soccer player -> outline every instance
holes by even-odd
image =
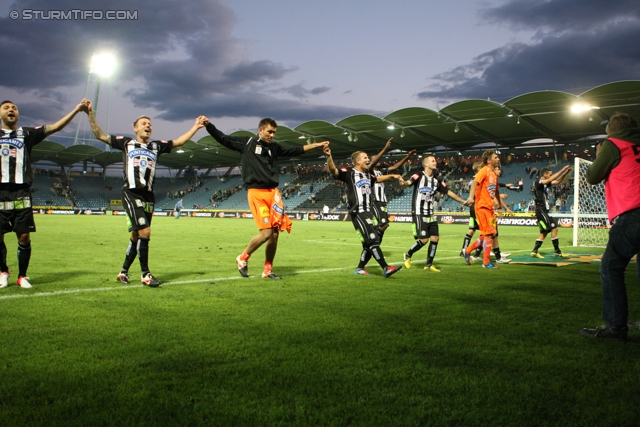
[[[460,257],[464,257],[464,250],[468,247],[475,232],[479,227],[475,214],[475,210],[474,205],[470,205],[470,209],[469,228],[464,238],[463,245],[460,253]],[[499,246],[499,234],[496,223],[496,233],[492,245],[492,251],[496,258],[496,263],[508,264],[512,261],[507,257],[512,254],[505,252],[501,252]],[[482,249],[481,245],[475,249],[475,254],[471,256],[471,259],[475,261],[484,261],[480,256]],[[513,214],[512,210],[507,205],[502,199],[507,196],[502,194],[500,199],[501,203],[500,207],[504,208],[509,214]],[[478,162],[473,165],[473,170],[475,174],[482,166],[482,162]],[[499,178],[502,170],[499,164],[495,169],[496,174]],[[513,191],[518,191],[519,187],[514,188],[507,183],[506,188]]]
[[[428,253],[424,269],[433,272],[441,272],[433,264],[439,240],[439,228],[434,216],[434,196],[436,192],[447,195],[462,204],[467,202],[455,193],[448,189],[447,185],[441,179],[434,177],[438,166],[434,155],[427,155],[422,160],[423,171],[412,175],[409,180],[402,180],[401,185],[406,187],[413,186],[412,207],[414,243],[404,255],[404,265],[406,269],[411,269],[411,259],[414,253],[418,251],[429,242]]]
[[[298,156],[312,149],[328,146],[328,141],[309,144],[303,146],[285,147],[274,141],[277,128],[277,122],[270,118],[264,118],[258,124],[258,138],[241,136],[237,137],[225,135],[206,119],[206,129],[215,140],[225,147],[241,153],[241,172],[243,180],[247,189],[249,206],[259,231],[249,242],[246,248],[236,259],[239,272],[243,277],[249,277],[248,268],[248,261],[252,254],[265,243],[265,259],[262,278],[279,280],[281,278],[271,271],[276,253],[279,233],[283,228],[285,218],[281,195],[278,189],[280,169],[278,165],[278,157],[293,157]]]
[[[487,150],[483,153],[482,160],[482,165],[475,177],[471,186],[469,198],[467,200],[467,204],[474,203],[475,214],[479,224],[480,236],[474,243],[465,249],[464,253],[465,263],[470,264],[470,255],[472,251],[479,247],[483,247],[484,251],[483,268],[496,269],[499,267],[490,262],[490,256],[493,240],[497,232],[497,224],[496,215],[494,209],[494,202],[501,206],[501,200],[498,188],[498,178],[494,170],[499,164],[499,158],[497,154],[494,150]]]
[[[550,168],[542,168],[540,171],[540,179],[534,183],[534,188],[536,211],[536,217],[538,221],[540,234],[536,241],[530,256],[537,258],[545,258],[538,251],[547,235],[551,231],[551,240],[554,247],[554,257],[565,257],[559,246],[558,236],[557,220],[549,215],[549,211],[552,207],[548,197],[551,186],[561,183],[569,172],[573,169],[567,165],[554,174]]]
[[[204,116],[198,117],[191,129],[176,139],[167,141],[151,140],[152,128],[151,118],[144,116],[139,117],[133,123],[133,129],[136,138],[105,134],[98,124],[92,109],[90,101],[85,101],[89,112],[89,123],[96,138],[123,152],[123,160],[124,178],[122,194],[122,202],[128,218],[128,229],[131,235],[124,262],[120,272],[117,276],[117,280],[124,284],[130,284],[128,272],[131,265],[138,255],[141,271],[141,281],[143,285],[151,287],[158,287],[162,282],[151,274],[148,263],[149,246],[155,199],[153,188],[158,157],[163,154],[171,152],[173,148],[182,146],[192,138],[198,130],[205,126]]]
[[[385,175],[379,176],[371,175],[369,170],[370,160],[365,152],[357,151],[352,154],[352,161],[353,167],[349,169],[344,168],[338,169],[333,161],[330,148],[326,146],[322,149],[327,157],[327,164],[328,172],[335,178],[344,182],[347,190],[349,211],[352,222],[362,242],[363,248],[358,266],[354,274],[365,275],[371,274],[364,268],[373,255],[383,270],[384,277],[389,277],[401,269],[401,267],[389,266],[386,261],[380,246],[379,235],[375,228],[374,219],[371,208],[372,200],[371,185],[378,181],[383,182],[394,178],[402,182],[402,177],[398,175]]]
[[[376,227],[380,236],[380,244],[382,241],[386,230],[389,226],[387,207],[387,198],[385,192],[385,183],[376,181],[373,186],[374,198],[372,205],[372,211],[377,224]],[[411,157],[415,154],[416,150],[409,151],[405,157],[391,166],[380,169],[376,167],[381,158],[390,147],[393,138],[389,138],[382,150],[371,158],[370,169],[373,175],[378,177],[392,173],[402,166],[405,162],[410,161]]]
[[[75,108],[56,123],[33,128],[27,127],[18,127],[19,115],[18,107],[11,101],[6,100],[0,104],[0,119],[2,128],[0,132],[0,232],[1,236],[0,245],[0,288],[7,287],[10,273],[7,263],[7,250],[4,240],[4,235],[9,232],[15,232],[18,242],[18,271],[17,286],[24,288],[32,288],[27,275],[31,254],[30,234],[36,230],[31,201],[31,186],[33,182],[33,173],[31,165],[31,152],[34,146],[38,144],[48,136],[63,129],[66,125],[70,123],[78,112],[86,112],[86,106],[81,102]]]

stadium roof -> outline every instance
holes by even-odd
[[[579,95],[558,91],[541,91],[521,95],[502,104],[487,100],[466,100],[454,103],[438,111],[420,107],[411,107],[395,111],[384,117],[362,114],[348,117],[334,124],[325,121],[315,120],[302,123],[294,129],[279,125],[275,140],[287,146],[297,146],[329,139],[335,159],[348,158],[355,150],[363,150],[372,154],[380,150],[389,138],[393,137],[392,149],[406,151],[416,149],[420,152],[445,150],[462,151],[471,149],[481,144],[492,143],[499,147],[512,148],[537,139],[551,140],[561,144],[585,142],[604,133],[601,122],[620,110],[640,121],[640,80],[609,83],[592,89]],[[207,135],[196,142],[190,141],[181,148],[160,157],[158,164],[177,169],[189,166],[203,168],[237,166],[241,163],[239,154],[223,147]],[[66,167],[85,161],[105,167],[122,161],[122,153],[118,151],[103,151],[90,145],[76,145],[69,147],[50,141],[44,141],[32,150],[32,159],[35,163],[44,159]],[[239,131],[230,134],[255,136],[253,132]]]

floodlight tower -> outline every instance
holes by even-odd
[[[84,97],[86,98],[91,81],[95,81],[95,95],[92,107],[94,114],[97,114],[101,83],[103,79],[108,79],[114,71],[116,63],[114,56],[108,53],[96,54],[94,53],[91,59],[87,83],[85,88]],[[79,123],[74,141],[74,145],[78,144],[80,130],[82,119]],[[108,133],[109,111],[109,106],[107,106],[107,131]]]

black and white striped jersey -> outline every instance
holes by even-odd
[[[448,194],[448,188],[445,183],[436,178],[435,175],[431,177],[427,176],[424,171],[418,173],[414,173],[410,178],[413,187],[412,210],[416,215],[431,216],[434,214],[434,196],[437,191],[443,194]]]
[[[548,212],[551,208],[551,204],[549,198],[549,194],[552,183],[544,184],[542,178],[534,183],[534,187],[535,201],[536,208],[544,209]]]
[[[0,132],[0,183],[5,184],[24,184],[31,185],[33,181],[33,172],[31,166],[31,151],[33,147],[45,139],[44,125],[35,128],[21,127],[15,130],[2,129]]]
[[[384,182],[375,182],[373,185],[374,196],[376,201],[382,203],[387,203],[387,200],[385,192],[385,186]],[[388,174],[388,168],[385,168],[381,170],[375,169],[373,170],[372,175],[376,176],[376,178],[383,175]]]
[[[142,143],[127,137],[111,135],[111,146],[119,150],[123,151],[124,175],[124,181],[123,188],[134,189],[143,189],[149,191],[153,191],[153,185],[155,177],[155,173],[158,157],[162,154],[171,152],[173,145],[173,141],[151,141],[147,144]]]
[[[347,193],[349,209],[350,213],[370,212],[372,200],[372,184],[376,182],[376,176],[372,175],[368,172],[359,172],[353,168],[349,169],[338,169],[338,180],[345,182]]]

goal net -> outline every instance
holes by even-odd
[[[604,182],[594,185],[588,184],[585,177],[587,170],[592,162],[575,157],[574,175],[573,246],[598,247],[606,247],[608,239],[610,224],[608,220],[605,199],[605,191]]]

